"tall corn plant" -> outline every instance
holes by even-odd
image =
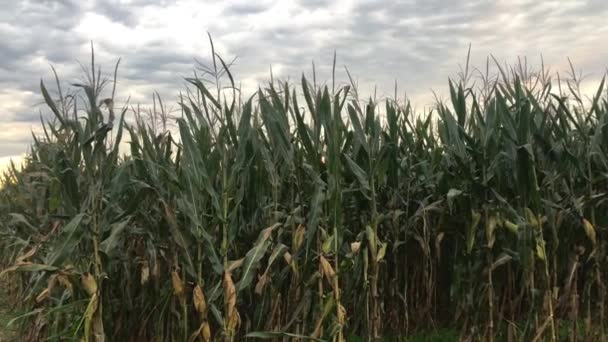
[[[171,117],[157,95],[150,120],[135,107],[132,120],[124,120],[129,108],[114,109],[115,77],[105,81],[93,60],[86,84],[75,84],[80,93],[63,94],[58,80],[56,97],[41,83],[41,92],[55,119],[43,122],[44,134],[36,137],[24,169],[10,168],[0,195],[3,274],[13,274],[18,307],[23,313],[12,322],[23,326],[23,339],[201,341],[267,338],[278,340],[346,340],[358,336],[374,341],[385,336],[403,336],[444,325],[458,330],[463,340],[561,340],[566,330],[570,340],[604,338],[605,258],[606,123],[608,108],[603,82],[588,103],[582,98],[574,72],[568,80],[552,80],[546,70],[531,74],[524,62],[509,68],[497,64],[498,76],[481,75],[482,88],[473,85],[468,65],[459,80],[449,81],[450,98],[427,113],[415,114],[408,101],[361,99],[354,82],[345,87],[321,86],[303,76],[299,85],[272,80],[247,99],[241,95],[228,63],[214,53],[209,66],[201,66],[180,97],[178,114]],[[129,137],[127,155],[118,153],[123,136]]]

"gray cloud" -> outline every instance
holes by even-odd
[[[125,3],[124,1],[118,0],[105,0],[103,1],[96,1],[90,10],[103,15],[115,22],[123,24],[127,26],[133,27],[138,24],[141,11],[148,6],[164,8],[173,4],[177,1],[171,0],[136,0]]]
[[[118,57],[122,57],[118,86],[121,99],[131,98],[133,102],[149,103],[152,91],[156,90],[170,103],[184,87],[183,77],[191,75],[196,59],[209,62],[210,52],[206,32],[212,32],[217,50],[227,59],[239,56],[232,72],[252,91],[259,82],[267,80],[271,63],[275,77],[298,79],[303,71],[311,75],[311,62],[315,61],[318,79],[322,82],[330,80],[333,52],[338,54],[338,79],[347,81],[342,65],[347,65],[359,83],[362,94],[368,94],[376,85],[381,93],[392,94],[394,81],[423,106],[431,99],[430,89],[445,91],[445,80],[458,71],[458,65],[465,61],[468,44],[472,44],[472,63],[481,66],[490,53],[502,61],[515,62],[518,55],[526,55],[537,64],[541,52],[546,64],[558,70],[565,68],[569,56],[580,69],[597,74],[605,71],[608,48],[604,40],[608,33],[608,3],[602,0],[552,2],[527,0],[507,1],[464,0],[396,1],[369,0],[355,1],[300,0],[288,2],[231,0],[222,1],[170,0],[41,0],[5,1],[0,14],[0,73],[0,128],[12,131],[10,135],[0,135],[0,157],[25,152],[30,136],[30,126],[36,127],[40,111],[48,115],[38,91],[40,77],[52,86],[53,80],[49,64],[54,65],[66,85],[79,80],[81,72],[78,60],[88,66],[90,40],[94,41],[97,61],[109,76]]]
[[[241,16],[246,15],[257,14],[263,12],[269,8],[269,5],[262,2],[241,1],[230,4],[225,8],[223,13],[227,15]]]
[[[311,10],[321,9],[325,8],[330,4],[330,0],[302,0],[297,3],[302,7]]]

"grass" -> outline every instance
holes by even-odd
[[[0,342],[7,342],[13,340],[14,333],[13,329],[7,326],[12,318],[12,316],[9,311],[10,306],[9,299],[7,291],[8,285],[6,279],[0,277]]]
[[[319,85],[303,76],[298,84],[272,80],[249,98],[238,91],[229,64],[213,52],[212,64],[190,79],[178,102],[180,112],[171,116],[158,96],[150,114],[131,107],[116,108],[114,98],[118,66],[105,78],[92,60],[84,83],[66,91],[57,77],[53,92],[41,81],[41,92],[54,119],[43,122],[44,134],[33,137],[32,150],[23,168],[10,168],[0,194],[0,259],[20,283],[20,331],[32,331],[24,340],[51,339],[188,341],[280,339],[293,340],[342,341],[353,335],[373,340],[396,335],[413,340],[559,340],[565,331],[588,339],[605,338],[608,205],[608,100],[603,81],[588,102],[579,91],[577,75],[555,77],[544,69],[531,73],[524,64],[506,68],[496,62],[496,76],[465,67],[461,76],[449,81],[450,97],[427,113],[414,113],[408,100],[361,98],[354,84],[336,87]],[[120,153],[123,142],[130,148],[127,154]]]
[[[458,334],[452,330],[444,329],[440,329],[436,331],[412,334],[412,335],[408,337],[390,337],[386,336],[382,337],[381,341],[386,342],[449,342],[453,342],[460,341]],[[366,337],[349,336],[347,339],[349,341],[355,342],[359,342],[367,341]]]

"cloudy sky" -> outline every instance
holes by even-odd
[[[376,85],[380,94],[392,94],[395,80],[419,108],[427,105],[431,99],[431,89],[444,94],[447,78],[454,75],[465,60],[468,46],[472,44],[473,65],[482,66],[487,56],[493,53],[500,61],[515,62],[518,56],[527,56],[531,64],[538,63],[542,54],[546,65],[557,71],[567,70],[567,57],[592,80],[600,79],[608,64],[608,0],[573,1],[528,1],[514,0],[494,1],[458,0],[394,1],[304,0],[282,1],[106,0],[0,0],[0,155],[0,168],[9,158],[23,155],[31,139],[30,131],[38,129],[40,112],[46,113],[39,90],[39,82],[42,77],[49,85],[53,80],[49,65],[53,65],[65,83],[79,81],[80,62],[86,63],[89,57],[90,41],[94,42],[97,61],[109,72],[118,57],[122,58],[119,74],[118,92],[123,99],[131,96],[131,102],[149,103],[153,91],[158,91],[167,103],[175,103],[177,92],[184,87],[183,77],[190,75],[195,65],[194,58],[205,61],[210,52],[206,31],[211,33],[218,51],[225,59],[238,58],[232,72],[247,90],[268,79],[270,64],[276,77],[298,79],[302,72],[310,73],[312,60],[317,65],[318,79],[328,80],[334,51],[338,57],[338,79],[347,80],[342,66],[346,64],[363,91],[370,92]]]

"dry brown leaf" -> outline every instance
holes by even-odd
[[[324,256],[320,256],[319,258],[322,270],[325,276],[329,279],[333,279],[334,275],[335,277],[335,272],[331,265]]]
[[[201,287],[198,285],[196,285],[193,290],[193,301],[195,309],[201,314],[201,315],[206,316],[207,312],[207,305],[205,297]]]
[[[48,287],[47,286],[35,299],[36,303],[39,304],[46,300],[50,295],[50,291]]]
[[[266,285],[270,282],[270,277],[266,274],[268,273],[265,273],[258,277],[258,281],[256,284],[255,289],[255,293],[261,296]]]
[[[495,242],[495,231],[497,224],[497,220],[496,216],[493,215],[488,218],[488,222],[486,224],[486,232],[487,244],[489,248],[492,248]]]
[[[305,231],[305,226],[301,224],[295,229],[292,240],[292,250],[293,252],[298,251],[301,247],[304,241]]]
[[[351,251],[353,254],[357,254],[359,252],[361,244],[361,242],[358,241],[350,243]]]
[[[93,294],[85,312],[84,333],[84,341],[105,342],[105,335],[103,323],[101,315],[101,304],[97,293],[93,293]]]
[[[245,258],[240,258],[240,259],[232,261],[228,266],[226,269],[226,271],[231,273],[232,272],[236,269],[242,266],[244,262]]]
[[[224,272],[224,279],[223,283],[224,293],[224,297],[226,312],[226,324],[229,336],[232,336],[232,334],[236,329],[240,321],[240,317],[237,311],[236,306],[236,289],[233,281],[231,276],[229,272]]]
[[[151,269],[151,274],[150,274],[152,278],[158,278],[160,274],[160,263],[155,259],[151,261],[153,266]]]
[[[57,280],[70,294],[71,296],[73,293],[73,286],[69,279],[66,275],[60,274],[57,276]]]
[[[150,276],[150,270],[149,265],[147,261],[144,261],[141,270],[140,279],[140,283],[141,285],[145,285],[148,281]]]
[[[203,321],[197,330],[192,334],[188,340],[189,342],[193,342],[199,339],[199,338],[204,342],[210,342],[211,340],[211,333],[210,326],[207,320],[203,320]]]
[[[285,252],[283,256],[284,259],[288,265],[291,264],[292,260],[292,256],[289,252]]]
[[[98,288],[95,279],[92,274],[86,272],[82,274],[81,279],[81,280],[83,287],[89,296],[92,296],[97,293]]]
[[[594,246],[597,242],[595,229],[594,227],[587,219],[583,218],[583,227],[587,236]]]
[[[201,331],[200,333],[202,338],[204,342],[210,342],[211,340],[211,331],[209,323],[206,321],[204,321],[201,326]]]
[[[223,288],[224,288],[225,303],[228,313],[234,309],[236,305],[236,289],[230,273],[228,272],[224,272]]]
[[[32,257],[36,252],[37,251],[37,247],[33,247],[32,249],[17,258],[16,259],[16,264],[21,263]]]
[[[171,272],[171,276],[172,284],[174,290],[174,294],[179,297],[182,298],[184,294],[184,285],[177,271],[176,272],[175,270]]]
[[[342,325],[343,326],[345,322],[346,312],[345,308],[340,303],[337,313],[338,324]]]

